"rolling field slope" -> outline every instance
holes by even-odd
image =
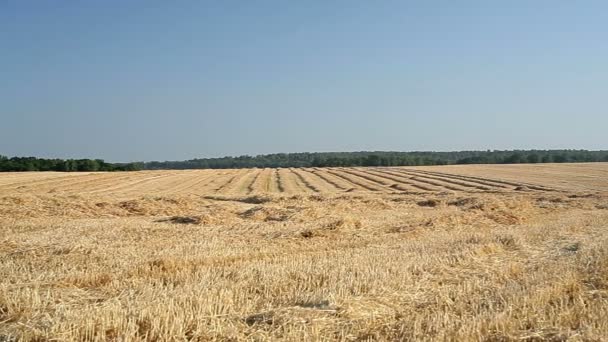
[[[331,168],[152,171],[113,173],[0,173],[0,341],[25,340],[94,341],[219,340],[483,340],[487,341],[608,340],[608,163],[589,164],[487,165],[419,167]]]

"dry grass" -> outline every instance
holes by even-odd
[[[608,195],[582,188],[573,177],[565,188],[549,174],[546,182],[529,180],[539,175],[495,178],[486,175],[480,178],[454,177],[450,168],[435,168],[426,176],[417,169],[402,169],[201,171],[71,175],[64,177],[54,174],[0,175],[0,341],[23,340],[85,340],[108,341],[155,340],[377,340],[596,341],[608,339]]]

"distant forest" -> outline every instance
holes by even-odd
[[[566,150],[535,150],[489,151],[425,152],[334,152],[312,153],[284,153],[250,156],[193,159],[184,161],[160,161],[127,163],[108,163],[99,159],[71,159],[67,160],[59,159],[44,159],[32,157],[16,157],[10,158],[0,155],[0,171],[128,171],[145,170],[180,169],[207,169],[285,167],[336,167],[359,166],[409,166],[463,164],[506,164],[529,163],[565,163],[588,162],[608,162],[608,151]]]
[[[144,165],[146,169],[202,169],[284,167],[315,167],[378,166],[408,166],[431,165],[466,164],[503,164],[526,163],[555,163],[578,162],[608,162],[608,151],[566,150],[532,150],[498,151],[489,151],[428,152],[338,152],[316,153],[285,153],[251,156],[194,159],[185,161],[148,162]]]
[[[62,171],[66,172],[89,171],[134,171],[144,169],[144,163],[108,163],[100,159],[70,159],[66,160],[60,159],[47,159],[31,157],[16,157],[10,158],[0,155],[0,172],[5,171]]]

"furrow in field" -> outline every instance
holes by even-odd
[[[289,169],[284,168],[279,170],[279,174],[284,192],[292,194],[299,194],[306,193],[308,189],[300,184],[299,184],[298,180],[293,172]]]
[[[466,176],[436,172],[417,170],[410,169],[409,171],[417,173],[431,175],[446,178],[453,179],[459,181],[465,181],[470,184],[474,185],[485,186],[493,188],[510,189],[510,187],[506,185],[499,181],[494,181],[490,179],[477,180]]]
[[[372,182],[381,186],[392,192],[396,190],[404,192],[413,192],[418,193],[421,191],[436,191],[439,189],[434,189],[424,185],[421,185],[404,177],[399,178],[389,175],[374,173],[370,168],[346,168],[341,171],[363,178],[368,181]]]
[[[203,195],[210,194],[214,194],[218,192],[218,188],[226,184],[237,174],[237,170],[229,169],[224,169],[220,171],[218,170],[206,170],[211,173],[211,176],[204,181],[193,189],[192,190],[195,194],[199,194]]]
[[[442,188],[453,191],[466,192],[471,189],[460,186],[455,185],[444,181],[430,178],[424,175],[418,174],[413,174],[404,169],[397,169],[396,171],[405,175],[409,175],[411,180],[412,180]]]
[[[260,169],[243,169],[242,173],[238,177],[233,179],[230,185],[221,190],[221,193],[225,194],[234,195],[247,195],[250,191],[250,187],[258,173]]]
[[[277,192],[276,185],[276,181],[274,178],[274,170],[271,168],[265,168],[263,172],[263,186],[265,190],[265,192],[271,193],[275,193]]]
[[[400,175],[396,175],[378,170],[374,170],[370,169],[365,171],[369,173],[373,174],[379,177],[385,178],[392,181],[397,183],[392,184],[391,187],[397,190],[408,192],[414,192],[416,193],[421,192],[438,191],[439,189],[427,185],[423,185],[411,180],[410,177]]]
[[[317,168],[313,168],[310,172],[327,183],[330,184],[337,189],[342,191],[354,189],[351,184],[346,182],[342,179],[334,176],[322,170]]]
[[[253,185],[257,178],[258,178],[261,171],[260,169],[255,168],[253,169],[249,169],[247,174],[242,179],[238,184],[240,184],[236,188],[236,194],[240,195],[244,195],[251,194],[253,189]]]
[[[321,192],[339,192],[345,190],[328,181],[320,176],[320,175],[314,172],[314,170],[302,168],[298,170],[305,179],[316,187]]]
[[[400,191],[404,191],[403,188],[400,188],[399,185],[396,185],[391,181],[385,178],[372,174],[366,172],[360,169],[350,168],[342,168],[339,170],[345,173],[359,178],[363,181],[370,183],[368,184],[373,184],[373,186],[377,186],[381,187],[381,190],[386,191],[392,192],[396,190]]]
[[[337,177],[344,179],[344,180],[357,186],[358,187],[368,191],[383,191],[384,189],[380,186],[363,178],[354,176],[340,169],[328,169],[325,171]]]
[[[512,185],[513,186],[518,186],[522,184],[512,182],[497,180],[486,178],[481,178],[470,176],[466,176],[454,174],[449,174],[438,172],[427,171],[421,170],[409,170],[412,172],[423,174],[434,175],[449,178],[463,180],[474,183],[478,183],[484,185],[497,187],[501,187],[506,189],[510,189]]]
[[[293,177],[292,179],[294,180],[297,185],[297,187],[302,190],[301,191],[309,193],[310,192],[317,193],[318,191],[303,179],[299,174],[294,171],[294,168],[289,168],[290,173]]]
[[[431,180],[424,177],[414,176],[410,179],[422,183],[429,184],[437,187],[453,191],[462,192],[464,192],[469,191],[465,188],[459,187],[452,185],[439,181]]]
[[[221,172],[212,174],[207,180],[194,189],[195,194],[213,194],[217,193],[217,188],[221,185],[226,183],[233,177],[236,172],[235,170],[222,170]],[[211,172],[216,170],[208,170]]]
[[[313,191],[314,192],[324,192],[322,187],[321,187],[313,181],[308,176],[303,173],[301,169],[295,169],[295,168],[290,170],[296,175],[297,179],[309,189]]]
[[[215,190],[215,192],[220,193],[229,192],[231,188],[235,186],[235,182],[236,183],[249,171],[246,169],[238,169],[231,177],[224,182],[219,184],[219,185]]]
[[[274,172],[274,177],[276,181],[276,187],[279,193],[281,193],[285,192],[285,190],[282,179],[281,178],[280,169],[275,169]]]
[[[281,187],[285,193],[299,193],[295,180],[293,180],[293,175],[290,171],[289,169],[282,168],[278,170],[278,175],[281,185]]]
[[[364,179],[372,183],[382,186],[389,186],[393,183],[388,180],[387,179],[370,174],[361,169],[351,168],[340,168],[339,170],[346,173],[351,174]]]
[[[472,176],[467,176],[448,174],[437,172],[426,171],[420,170],[407,170],[410,171],[428,174],[432,174],[440,176],[456,176],[463,180],[482,182],[488,183],[499,184],[493,186],[504,185],[509,185],[515,187],[526,187],[530,189],[542,191],[555,191],[557,190],[544,186],[540,185],[521,182],[515,182],[488,178],[484,178]]]
[[[408,171],[406,172],[414,177],[422,177],[426,179],[429,179],[462,187],[469,190],[467,191],[472,191],[481,190],[485,191],[500,190],[496,187],[490,187],[486,185],[476,184],[478,183],[473,183],[461,180],[455,180],[448,177],[437,176],[433,175],[411,172]]]
[[[385,170],[381,172],[403,179],[402,181],[412,186],[421,190],[427,191],[438,192],[446,190],[442,187],[444,186],[434,184],[423,180],[418,179],[409,175],[407,175],[397,171],[391,171]]]
[[[267,180],[268,192],[271,193],[279,193],[280,191],[278,187],[279,183],[277,178],[276,169],[269,168],[267,174]]]
[[[260,173],[258,172],[253,175],[251,180],[249,184],[247,186],[247,193],[250,194],[257,190],[256,182],[258,181],[260,177]],[[256,172],[258,170],[256,170],[252,172]]]
[[[271,191],[271,169],[265,168],[258,172],[253,181],[248,188],[249,188],[249,193],[267,193]]]
[[[441,182],[430,182],[429,183],[427,179],[423,179],[421,182],[418,178],[420,177],[413,177],[409,179],[411,180],[409,181],[419,181],[420,183],[424,183],[432,185],[438,187],[442,190],[443,190],[443,188],[455,191],[466,191],[466,189],[456,187],[450,184],[444,184]],[[398,188],[398,184],[397,186],[395,186],[385,178],[383,178],[376,176],[377,179],[381,179],[378,181],[386,184],[393,189]],[[355,171],[350,171],[353,172]]]

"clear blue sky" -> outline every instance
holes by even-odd
[[[50,1],[4,0],[0,2],[0,154],[51,157],[94,157],[114,161],[147,160],[174,160],[212,156],[307,151],[510,149],[515,148],[569,148],[608,149],[608,1],[139,1]]]

